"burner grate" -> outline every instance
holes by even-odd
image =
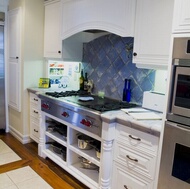
[[[77,91],[72,91],[74,90],[70,91],[66,91],[62,92],[64,91],[58,92],[46,92],[45,94],[49,96],[51,96],[57,98],[63,97],[74,96],[81,95],[85,95],[90,94],[88,92],[79,90]]]
[[[88,108],[102,112],[113,110],[118,110],[122,108],[130,108],[138,106],[135,104],[133,104],[125,102],[114,102],[112,103],[106,103],[101,105],[97,104],[91,105],[86,105],[87,109]]]

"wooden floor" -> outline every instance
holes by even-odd
[[[22,144],[10,134],[9,133],[7,134],[0,134],[0,139],[4,141],[12,150],[20,156],[22,160],[4,165],[0,165],[0,174],[5,172],[19,168],[26,166],[29,166],[35,171],[48,183],[55,189],[90,189],[84,185],[77,180],[71,175],[58,166],[48,158],[44,159],[38,156],[37,144],[35,142],[29,143],[24,145]]]

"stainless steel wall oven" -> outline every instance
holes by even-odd
[[[169,106],[167,114],[167,120],[165,123],[164,135],[160,169],[158,185],[158,189],[166,189],[170,188],[175,189],[190,189],[190,37],[184,37],[180,38],[174,38],[173,52],[173,56],[171,80],[172,80],[169,93]]]

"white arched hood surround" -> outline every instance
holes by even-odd
[[[61,21],[62,19],[62,27],[61,36],[63,40],[77,33],[88,30],[92,30],[95,31],[100,30],[115,34],[123,37],[134,36],[135,13],[136,5],[136,0],[62,0],[61,2],[62,16]]]

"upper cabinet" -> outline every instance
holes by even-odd
[[[59,1],[50,1],[46,3],[45,4],[45,16],[44,35],[44,57],[51,58],[61,58],[62,56],[62,49],[61,30],[61,2]]]
[[[190,32],[190,2],[189,0],[175,0],[174,8],[174,12],[173,29],[173,33],[183,33]]]
[[[72,35],[82,31],[94,29],[102,30],[110,32],[124,37],[129,36],[134,36],[135,11],[136,5],[136,0],[120,0],[119,2],[115,0],[103,0],[105,1],[99,0],[62,0],[62,40]]]
[[[135,28],[133,56],[133,63],[136,63],[136,67],[149,68],[167,68],[169,59],[170,45],[171,36],[172,30],[172,24],[173,8],[174,0],[137,0],[136,19]]]

